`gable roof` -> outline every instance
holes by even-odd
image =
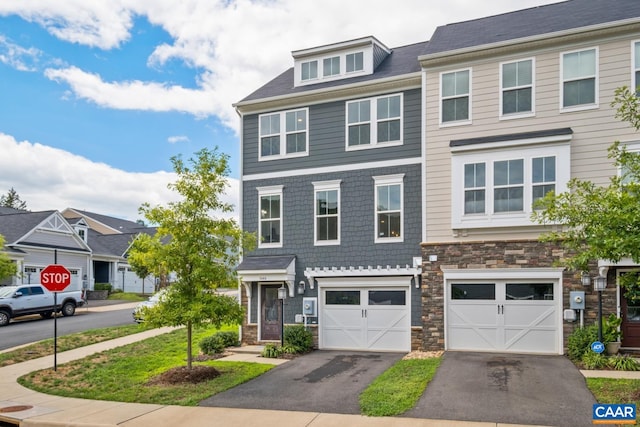
[[[508,41],[563,32],[586,27],[592,27],[601,24],[627,20],[640,17],[640,0],[570,0],[568,1],[540,6],[463,22],[448,24],[437,28],[424,52],[425,56],[434,55],[443,52],[503,43]]]
[[[294,71],[293,67],[287,70],[234,105],[239,106],[250,103],[254,101],[303,93],[361,83],[382,79],[397,77],[409,74],[419,73],[421,69],[417,59],[424,52],[427,41],[391,49],[391,53],[386,58],[370,75],[334,80],[320,83],[294,87]]]
[[[101,234],[108,234],[103,231],[111,230],[114,234],[121,233],[141,232],[145,229],[150,228],[135,222],[96,213],[72,208],[68,208],[63,211],[63,215],[68,219],[79,218],[81,217],[85,219],[90,227],[95,229],[96,224],[102,226],[100,230]]]
[[[25,211],[21,211],[5,214],[0,213],[0,232],[5,238],[5,244],[7,245],[12,244],[17,242],[47,218],[56,212],[54,209],[50,211],[31,212]]]

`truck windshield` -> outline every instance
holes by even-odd
[[[6,287],[0,287],[0,298],[4,298],[12,296],[15,291],[16,291],[16,287],[14,286],[8,286]]]

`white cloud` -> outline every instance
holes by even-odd
[[[172,144],[173,144],[181,142],[188,142],[190,141],[188,137],[186,136],[171,136],[168,138],[168,142]]]
[[[47,70],[47,77],[68,84],[76,96],[109,108],[160,111],[184,111],[199,117],[215,115],[227,126],[237,130],[238,120],[230,104],[238,101],[292,65],[290,51],[370,35],[375,36],[390,47],[428,40],[436,26],[557,1],[553,0],[494,0],[487,2],[472,0],[451,0],[446,3],[420,0],[404,0],[390,4],[388,0],[323,0],[321,4],[314,0],[180,0],[3,0],[0,4],[0,14],[16,13],[25,19],[38,23],[62,40],[107,49],[119,47],[131,37],[132,20],[134,16],[145,16],[152,24],[162,27],[172,38],[172,42],[158,45],[148,59],[149,66],[162,67],[168,60],[178,60],[195,70],[198,89],[187,89],[173,85],[136,81],[106,82],[97,74],[71,67]]]
[[[0,34],[0,62],[5,64],[20,71],[36,71],[36,67],[35,65],[38,61],[38,59],[42,52],[35,48],[25,48],[14,43]]]
[[[169,202],[176,200],[176,194],[167,188],[167,184],[174,181],[176,177],[174,173],[165,172],[145,173],[132,173],[116,169],[103,163],[97,163],[62,150],[26,141],[17,141],[12,136],[0,133],[0,171],[0,194],[5,194],[12,186],[31,211],[52,210],[61,210],[70,207],[131,220],[141,219],[138,209],[142,203],[147,202],[153,205],[165,205]],[[237,180],[229,179],[229,189],[223,200],[238,207],[239,185]],[[238,219],[237,211],[228,216]]]

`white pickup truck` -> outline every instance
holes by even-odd
[[[0,287],[0,326],[5,326],[9,324],[10,319],[21,316],[38,314],[44,318],[48,318],[52,316],[54,311],[54,294],[39,284],[26,284],[17,286],[4,286]],[[73,316],[77,307],[83,306],[85,302],[82,296],[82,291],[70,291],[68,292],[60,292],[57,296],[57,304],[55,311],[60,312],[65,316]]]

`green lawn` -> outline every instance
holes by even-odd
[[[153,377],[171,368],[182,366],[186,366],[186,329],[180,329],[173,332],[93,355],[81,360],[58,366],[57,372],[50,369],[34,372],[20,378],[18,382],[26,387],[45,393],[69,397],[115,401],[195,406],[203,399],[247,381],[271,369],[275,365],[237,362],[211,361],[194,363],[194,366],[201,365],[213,366],[222,374],[218,377],[198,384],[175,385],[169,386],[147,384]],[[198,352],[198,344],[201,339],[214,333],[214,328],[202,330],[195,330],[193,336],[193,345],[194,353]],[[234,326],[223,330],[238,330]]]
[[[597,402],[602,403],[618,404],[627,403],[635,403],[637,408],[637,420],[640,421],[640,412],[638,412],[640,408],[640,379],[621,379],[599,378],[586,378],[588,388],[591,390]]]
[[[400,360],[371,383],[360,396],[360,406],[362,414],[370,416],[391,416],[401,414],[414,407],[420,397],[433,377],[440,363],[441,358]]]

